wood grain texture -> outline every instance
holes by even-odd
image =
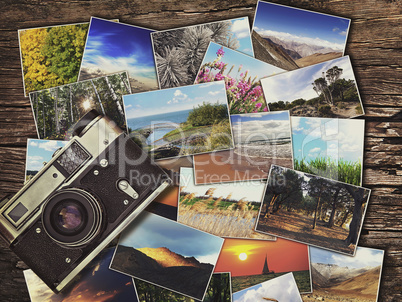
[[[350,55],[366,114],[366,125],[364,169],[364,185],[372,190],[371,196],[360,239],[360,245],[386,250],[379,297],[379,301],[402,301],[402,240],[401,236],[402,224],[402,92],[402,59],[401,14],[402,2],[393,0],[311,0],[283,0],[273,2],[345,17],[352,20],[345,54]],[[87,0],[83,1],[49,0],[1,0],[2,8],[0,12],[0,152],[0,197],[18,191],[22,186],[25,166],[26,139],[37,137],[29,99],[24,97],[18,43],[17,29],[83,22],[88,22],[91,16],[106,18],[119,18],[121,22],[147,27],[153,29],[165,29],[244,16],[248,16],[252,25],[257,0],[226,0],[222,1],[200,0],[154,0],[142,1]],[[22,272],[26,267],[1,241],[0,246],[0,294],[2,301],[30,301]]]

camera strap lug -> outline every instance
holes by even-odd
[[[130,197],[134,199],[138,199],[139,195],[131,186],[128,181],[123,179],[124,180],[119,180],[117,184],[118,188],[123,192],[130,196]]]

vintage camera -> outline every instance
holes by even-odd
[[[0,234],[9,244],[10,248],[55,292],[59,292],[105,247],[161,192],[170,185],[171,181],[167,174],[151,161],[144,151],[139,147],[112,121],[93,110],[87,113],[74,127],[74,135],[67,145],[53,154],[53,158],[11,199],[0,208]]]

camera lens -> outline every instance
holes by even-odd
[[[81,189],[72,188],[72,189],[61,190],[49,198],[44,207],[42,215],[42,219],[44,227],[48,235],[55,241],[64,245],[73,246],[79,246],[87,243],[95,237],[99,231],[102,219],[102,211],[100,205],[93,195]]]

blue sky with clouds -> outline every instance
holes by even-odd
[[[209,103],[214,103],[225,104],[227,107],[227,99],[224,81],[214,82],[166,89],[148,92],[125,95],[123,97],[124,106],[127,119],[161,114],[191,109],[200,105],[204,102]]]
[[[194,185],[194,172],[192,168],[181,168],[180,173],[180,187],[184,188],[184,192],[194,193],[198,196],[204,196],[208,189],[212,188],[216,189],[213,196],[217,198],[221,196],[225,198],[230,194],[232,194],[232,199],[241,200],[239,199],[244,198],[248,201],[253,202],[261,202],[262,196],[264,192],[265,187],[265,183],[260,181],[245,181],[241,182],[229,183],[202,185]]]
[[[146,29],[130,25],[92,17],[85,47],[81,68],[96,69],[102,70],[106,73],[112,73],[127,70],[130,77],[141,81],[149,85],[157,86],[157,80],[153,52],[150,35],[153,30]]]
[[[43,166],[43,162],[48,162],[52,157],[54,151],[68,143],[68,141],[45,140],[35,139],[28,139],[27,147],[26,166],[26,170],[39,171]]]
[[[254,57],[250,31],[249,21],[247,17],[242,17],[244,18],[239,18],[231,20],[232,25],[231,30],[231,31],[237,39],[239,42],[239,46],[236,50],[243,53]]]
[[[228,64],[224,74],[228,74],[227,73],[234,64],[234,68],[230,74],[231,77],[240,78],[240,74],[249,71],[248,75],[253,79],[257,75],[257,80],[261,78],[284,72],[285,70],[261,61],[234,50],[230,49],[226,47],[222,47],[225,53],[220,61]],[[202,65],[209,62],[213,62],[217,57],[217,52],[222,46],[214,42],[210,42],[208,49],[203,60]],[[241,65],[242,67],[240,71],[238,70]]]
[[[174,252],[186,257],[194,257],[201,262],[215,265],[217,260],[224,240],[221,238],[192,228],[176,222],[148,212],[142,212],[123,232],[118,245],[133,247],[137,249],[146,247],[151,248],[165,247]]]
[[[357,247],[355,256],[353,257],[310,246],[310,255],[311,263],[335,264],[342,267],[346,266],[350,268],[361,268],[369,266],[372,267],[376,267],[382,264],[383,260],[384,252],[385,251],[381,250],[363,247]]]
[[[345,46],[350,20],[345,18],[337,17],[285,6],[259,1],[257,7],[253,29],[263,36],[274,36],[282,40],[293,40],[302,43],[318,45],[333,48],[342,52]]]
[[[293,154],[294,158],[299,160],[303,159],[310,160],[319,157],[329,157],[336,161],[342,158],[343,160],[362,163],[363,159],[364,137],[364,120],[350,119],[338,119],[310,117],[291,117],[292,131]]]
[[[286,274],[248,288],[234,293],[233,296],[233,302],[248,302],[263,301],[263,297],[279,300],[277,301],[296,302],[302,302],[295,280],[292,273]]]
[[[297,99],[302,98],[306,100],[317,97],[317,93],[313,89],[313,83],[315,79],[322,77],[322,73],[335,66],[343,69],[343,71],[340,78],[344,78],[347,80],[355,80],[349,56],[345,56],[340,58],[291,71],[270,77],[262,79],[261,82],[267,104],[280,101],[291,102]]]

